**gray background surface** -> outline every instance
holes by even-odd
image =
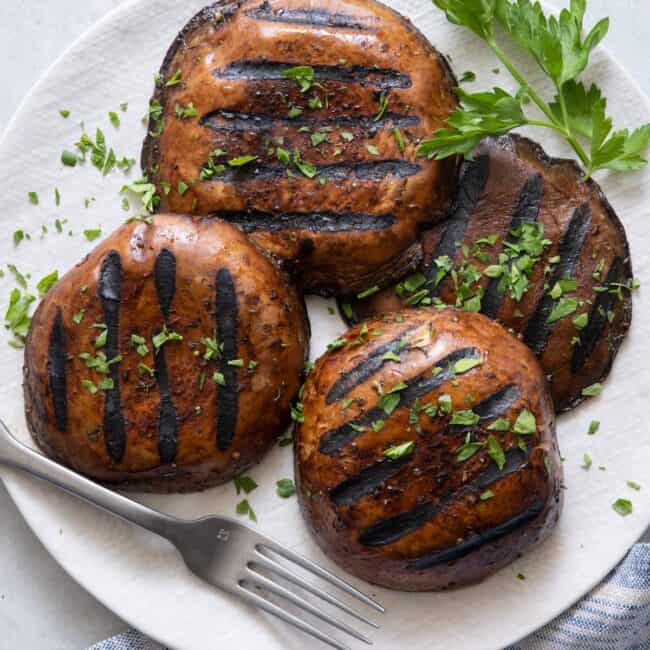
[[[23,520],[0,482],[0,650],[78,650],[125,629],[124,624],[69,578],[47,553]],[[41,0],[0,0],[0,60],[3,64],[1,70],[0,133],[4,129],[25,93],[67,46],[104,14],[120,4],[120,0],[54,0],[46,3]],[[638,81],[646,93],[650,94],[650,68],[648,64],[650,49],[650,3],[645,0],[589,0],[589,22],[604,15],[611,16],[612,26],[606,44]],[[110,65],[110,53],[106,55]]]

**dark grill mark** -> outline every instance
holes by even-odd
[[[53,404],[56,427],[58,431],[65,432],[67,428],[67,393],[66,370],[66,334],[61,309],[58,307],[50,335],[48,353],[48,375]]]
[[[357,84],[383,89],[399,88],[403,89],[412,87],[412,81],[409,75],[396,70],[362,66],[343,66],[313,65],[316,80],[320,82],[325,81],[333,81],[342,83]],[[250,60],[242,60],[230,64],[226,67],[221,69],[215,69],[212,74],[218,78],[231,80],[262,81],[282,80],[292,84],[295,83],[282,74],[288,70],[305,63],[286,63],[263,60],[258,61]]]
[[[435,280],[438,270],[434,262],[439,257],[446,256],[453,260],[456,255],[456,243],[464,240],[465,234],[469,221],[477,206],[488,180],[490,163],[488,155],[482,155],[466,165],[465,170],[461,179],[456,204],[448,225],[443,234],[429,266],[425,274],[431,282],[429,292],[431,297],[437,296],[438,288],[435,284]]]
[[[440,564],[450,562],[461,558],[471,553],[486,544],[497,541],[531,522],[539,516],[545,509],[545,502],[538,501],[525,511],[496,526],[488,528],[477,533],[473,533],[466,539],[454,546],[419,558],[408,564],[408,569],[419,570],[428,569]]]
[[[330,493],[330,497],[333,503],[337,505],[348,505],[365,496],[372,493],[384,482],[398,473],[411,459],[407,456],[394,461],[388,460],[381,461],[362,470],[359,474],[344,481],[334,488]]]
[[[109,361],[119,355],[119,314],[121,298],[122,273],[121,260],[118,251],[110,251],[103,262],[100,273],[99,286],[99,293],[102,305],[105,323],[107,327],[107,339],[105,347],[105,353]],[[122,412],[119,379],[120,362],[110,365],[110,375],[114,385],[113,389],[105,391],[104,416],[103,425],[106,448],[109,455],[116,463],[121,462],[125,453],[126,441],[125,423]]]
[[[165,348],[164,347],[157,351],[155,359],[156,374],[159,396],[158,449],[160,457],[162,463],[171,463],[175,459],[178,442],[178,420],[176,411],[171,398]],[[154,280],[159,304],[165,320],[167,323],[175,293],[176,285],[176,260],[174,255],[169,249],[163,249],[157,256],[154,269]]]
[[[579,258],[580,254],[588,235],[591,223],[591,211],[588,204],[584,204],[575,211],[568,227],[560,243],[558,251],[561,260],[555,267],[549,283],[550,288],[563,278],[571,277]],[[527,326],[524,338],[526,344],[534,351],[537,356],[541,356],[545,349],[547,340],[555,324],[548,324],[547,320],[553,308],[554,300],[545,292],[538,304],[534,313]]]
[[[509,384],[492,394],[471,409],[484,421],[498,417],[502,415],[518,400],[521,395],[521,388],[514,384]]]
[[[359,22],[364,19],[349,15],[318,8],[298,8],[294,9],[286,8],[271,9],[267,1],[258,7],[247,11],[247,15],[257,20],[311,26],[319,26],[343,29],[350,29],[362,31],[376,31],[375,27]]]
[[[154,273],[155,286],[160,307],[165,319],[169,319],[169,313],[175,292],[176,284],[176,260],[174,255],[169,249],[162,249],[156,259]]]
[[[450,379],[453,375],[453,364],[461,358],[480,358],[480,351],[475,348],[464,348],[455,351],[436,362],[432,368],[407,382],[408,387],[399,393],[400,400],[397,408],[408,405]],[[325,433],[321,438],[319,448],[320,452],[326,455],[334,455],[362,433],[355,428],[358,427],[368,428],[375,421],[386,418],[386,414],[382,408],[375,406],[367,411],[364,415],[357,419],[342,425]],[[435,366],[443,371],[434,377],[431,372]]]
[[[169,386],[169,381],[164,349],[162,349],[155,355],[155,365],[158,388],[160,399],[159,403],[158,448],[160,459],[162,463],[172,463],[176,455],[178,440],[178,424],[177,415],[171,397]]]
[[[362,116],[346,115],[333,118],[317,119],[305,117],[299,117],[292,119],[282,116],[252,113],[236,112],[221,109],[208,113],[199,120],[201,125],[218,132],[234,132],[239,131],[256,132],[261,131],[266,132],[275,128],[289,128],[296,129],[304,127],[315,129],[326,127],[356,129],[361,129],[374,132],[378,129],[405,128],[417,126],[420,122],[420,117],[387,112],[381,119],[375,121],[375,116]]]
[[[314,232],[328,232],[377,231],[389,228],[396,223],[397,219],[394,215],[386,214],[373,215],[373,214],[349,212],[320,212],[276,213],[250,210],[252,211],[220,211],[214,215],[223,220],[238,226],[246,233],[265,230],[273,232],[287,230],[306,230]]]
[[[216,283],[216,296],[215,313],[217,325],[217,340],[224,345],[220,365],[220,369],[225,381],[225,386],[217,385],[217,446],[222,451],[228,449],[236,431],[239,401],[237,368],[229,365],[227,361],[237,359],[238,347],[237,343],[238,333],[238,304],[235,285],[230,270],[223,268],[217,272]]]
[[[529,224],[537,222],[544,192],[544,177],[538,173],[529,176],[519,196],[508,230],[508,234],[505,241],[513,244],[518,240],[512,233],[518,229],[524,222]],[[492,278],[485,291],[482,301],[482,313],[494,319],[499,312],[503,299],[503,294],[499,287],[500,282],[499,278]]]
[[[326,403],[331,404],[341,399],[347,394],[377,372],[385,362],[382,358],[387,352],[397,353],[403,349],[402,342],[405,337],[420,327],[420,325],[416,325],[405,330],[392,340],[377,348],[371,352],[358,364],[350,370],[340,376],[326,396]]]
[[[366,546],[375,547],[382,546],[396,541],[424,525],[429,520],[461,497],[476,491],[483,491],[495,482],[520,471],[525,468],[528,457],[526,453],[518,448],[505,452],[506,462],[501,472],[495,464],[491,462],[480,475],[460,488],[457,492],[442,497],[439,501],[422,504],[409,511],[404,512],[391,518],[381,521],[366,529],[360,536],[360,542]]]
[[[421,170],[420,165],[402,160],[379,160],[375,161],[344,162],[316,165],[318,172],[317,178],[335,181],[343,181],[353,178],[364,180],[381,180],[387,177],[406,178],[418,174]],[[227,167],[221,176],[213,176],[206,182],[238,183],[254,181],[263,181],[287,178],[287,166],[254,162],[241,167]],[[305,179],[302,175],[296,172],[297,179]]]
[[[617,297],[608,291],[603,293],[599,293],[590,311],[588,325],[581,334],[579,344],[575,346],[572,361],[572,371],[576,372],[583,367],[595,348],[602,335],[608,323],[607,313],[615,308]],[[608,287],[610,283],[618,283],[624,281],[624,266],[622,258],[617,257],[612,262],[604,285]]]

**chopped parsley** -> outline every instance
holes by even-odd
[[[397,460],[403,457],[412,453],[414,449],[415,445],[415,441],[410,441],[399,445],[390,447],[383,451],[383,456],[391,460]]]
[[[100,227],[95,229],[88,229],[83,231],[83,233],[87,240],[91,242],[100,237],[102,232]]]
[[[300,87],[301,92],[304,93],[308,92],[314,85],[319,85],[315,83],[315,73],[313,67],[309,66],[297,66],[281,72],[283,76],[296,82]]]
[[[619,498],[612,505],[612,507],[617,514],[624,517],[632,514],[633,510],[633,506],[631,501],[627,499]]]
[[[258,156],[254,155],[245,155],[228,160],[228,165],[231,167],[241,167],[246,165],[254,161],[258,160]]]
[[[593,420],[595,421],[591,421],[588,430],[588,435],[593,435],[595,434],[599,431],[600,427],[600,423],[601,422]]]
[[[396,127],[393,130],[393,135],[395,139],[399,149],[401,153],[404,153],[406,149],[405,141],[402,133],[400,129]]]
[[[479,358],[479,359],[469,357],[458,360],[454,365],[454,374],[463,374],[474,368],[483,365],[483,360]]]
[[[235,477],[233,480],[237,495],[238,495],[243,491],[247,495],[256,489],[259,485],[249,476],[241,474]]]
[[[454,412],[450,420],[450,424],[454,425],[465,426],[472,426],[476,424],[480,421],[480,416],[472,411],[471,409],[465,409]]]
[[[38,192],[31,191],[29,192],[28,193],[28,198],[30,203],[34,205],[38,205],[39,203],[39,197],[37,193]]]
[[[519,414],[514,424],[513,429],[514,432],[520,435],[529,435],[537,433],[537,425],[535,417],[533,413],[527,409],[523,409]]]
[[[502,470],[505,464],[505,455],[503,450],[498,440],[491,434],[487,437],[487,447],[488,455],[493,459],[497,466],[500,472]]]
[[[198,112],[191,101],[185,106],[177,103],[175,106],[175,114],[178,119],[189,119],[198,115]]]
[[[378,112],[374,118],[374,121],[378,121],[382,119],[387,111],[388,105],[388,97],[386,92],[382,92],[379,99],[379,108]]]
[[[182,79],[182,72],[179,68],[174,74],[165,84],[166,87],[172,87],[177,85],[181,83]]]
[[[582,396],[587,397],[595,397],[600,395],[602,391],[603,387],[600,383],[595,383],[582,389]]]
[[[167,325],[163,323],[163,330],[157,334],[152,338],[152,342],[156,351],[160,350],[162,346],[171,341],[183,341],[183,336],[175,332],[168,330]]]
[[[253,509],[247,499],[245,499],[238,503],[236,507],[236,511],[238,515],[247,515],[251,521],[257,523],[257,518],[255,513]]]
[[[117,113],[111,110],[108,114],[109,120],[114,127],[117,128],[120,126],[120,119]]]
[[[43,277],[37,284],[37,288],[40,297],[44,297],[47,293],[58,280],[59,278],[58,270],[56,270]]]
[[[296,494],[296,488],[293,480],[286,478],[288,479],[281,479],[276,482],[276,491],[277,495],[284,499],[289,498]]]

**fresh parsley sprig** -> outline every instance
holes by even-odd
[[[569,142],[585,168],[585,176],[589,177],[597,170],[630,171],[639,169],[647,163],[644,153],[650,143],[650,123],[634,131],[624,130],[614,131],[612,120],[606,113],[607,101],[595,84],[588,89],[578,78],[588,65],[590,54],[606,35],[609,28],[609,18],[601,19],[583,39],[583,25],[587,0],[570,0],[570,7],[562,10],[559,16],[546,16],[539,3],[528,0],[433,0],[434,4],[444,11],[449,21],[469,29],[487,43],[520,86],[515,96],[500,88],[473,94],[457,88],[461,108],[453,112],[448,121],[448,126],[435,132],[432,139],[422,142],[419,149],[421,155],[439,159],[458,154],[468,155],[485,136],[504,134],[521,126],[538,126],[556,130]],[[547,102],[530,84],[497,42],[495,28],[497,24],[535,59],[537,63],[554,84],[556,92],[552,102]],[[532,119],[524,108],[532,101],[544,115],[544,119]]]

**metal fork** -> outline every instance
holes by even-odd
[[[277,581],[279,579],[312,595],[370,626],[378,626],[337,597],[308,582],[284,564],[290,563],[329,583],[366,605],[380,612],[385,612],[382,606],[343,580],[313,562],[230,518],[212,516],[190,521],[172,517],[138,503],[91,481],[25,446],[13,437],[0,419],[0,464],[22,470],[47,482],[108,512],[157,534],[170,541],[180,552],[188,568],[203,580],[277,617],[330,646],[342,650],[350,650],[344,644],[275,601],[280,600],[366,643],[373,643],[347,623],[331,616]]]

